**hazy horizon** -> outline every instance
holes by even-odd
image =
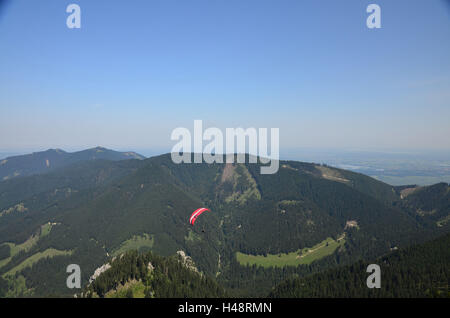
[[[449,156],[450,160],[450,149],[412,149],[370,148],[348,148],[344,147],[340,148],[334,147],[292,147],[288,148],[280,148],[280,154],[287,158],[292,156],[299,152],[302,152],[306,154],[322,154],[326,155],[330,154],[347,153],[368,153],[375,154],[392,155],[435,156]],[[18,155],[29,154],[35,152],[41,152],[53,149],[60,149],[67,152],[76,152],[94,148],[100,147],[116,151],[125,152],[129,151],[138,153],[146,157],[153,155],[165,154],[171,152],[171,147],[139,148],[123,147],[117,148],[107,147],[103,145],[91,145],[83,147],[73,147],[69,146],[63,147],[38,147],[14,149],[0,149],[0,159],[2,154],[9,154]]]

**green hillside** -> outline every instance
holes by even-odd
[[[82,268],[82,280],[85,287],[92,273],[110,258],[134,249],[168,257],[182,251],[192,258],[200,272],[215,279],[232,296],[263,296],[268,294],[274,286],[291,277],[302,277],[331,268],[378,257],[387,253],[392,249],[423,242],[449,232],[450,227],[444,218],[450,214],[445,204],[447,196],[445,189],[424,188],[416,194],[424,193],[422,199],[413,200],[413,194],[405,198],[398,189],[363,175],[316,164],[281,160],[279,173],[272,175],[260,175],[260,164],[173,164],[169,154],[146,159],[117,161],[99,160],[84,161],[40,175],[12,179],[0,182],[0,254],[0,275],[15,272],[25,283],[17,284],[15,296],[25,290],[36,296],[58,295],[69,296],[74,293],[65,286],[67,264],[79,264]],[[10,246],[21,246],[47,222],[57,225],[30,247],[12,255]],[[434,218],[418,216],[412,211],[428,208],[424,203],[440,202]],[[199,207],[208,207],[212,212],[202,215],[192,227],[188,221],[190,214]],[[136,293],[142,296],[143,286],[136,283]],[[343,232],[346,238],[336,243]],[[49,250],[61,252],[47,254]]]
[[[104,272],[98,277],[81,293],[83,297],[131,298],[201,298],[222,297],[226,296],[225,290],[221,287],[212,279],[202,275],[186,266],[181,256],[162,257],[155,255],[150,252],[142,254],[132,251],[113,259],[110,264],[111,267]]]
[[[376,259],[370,262],[360,262],[347,266],[329,270],[325,272],[306,277],[289,280],[278,285],[271,293],[270,297],[405,297],[450,297],[450,235],[446,235],[440,238],[424,244],[401,249],[381,258]],[[369,289],[366,284],[366,280],[369,275],[366,271],[367,267],[370,263],[379,264],[381,272],[381,288]]]

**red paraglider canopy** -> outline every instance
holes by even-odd
[[[199,216],[203,213],[210,210],[206,208],[200,208],[196,210],[191,214],[189,221],[191,225],[194,225],[194,223],[198,217]]]

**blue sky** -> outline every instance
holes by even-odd
[[[170,149],[174,143],[170,138],[171,130],[180,126],[192,129],[194,119],[203,119],[205,127],[280,127],[280,148],[299,147],[381,149],[450,149],[450,4],[443,0],[336,1],[264,0],[149,0],[117,1],[83,0],[49,0],[37,1],[15,0],[6,2],[0,14],[0,150],[35,150],[51,148],[80,149],[99,145],[116,149]],[[66,28],[66,8],[71,2],[81,6],[82,28],[77,30]],[[366,28],[366,6],[375,2],[381,6],[382,29]]]

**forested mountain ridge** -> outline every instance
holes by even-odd
[[[114,258],[104,267],[108,268],[92,281],[81,294],[82,297],[117,297],[121,298],[126,297],[134,298],[138,297],[153,298],[201,298],[222,297],[226,296],[225,290],[217,284],[214,280],[199,273],[185,265],[182,256],[178,254],[170,257],[163,257],[155,255],[151,252],[141,253],[135,251],[131,251]]]
[[[13,179],[0,182],[0,242],[5,241],[20,243],[26,239],[44,223],[52,221],[52,217],[61,214],[61,210],[65,210],[82,203],[90,198],[106,186],[137,170],[142,164],[141,160],[108,161],[103,160],[79,162],[70,166],[57,169],[46,174],[35,175],[27,177]],[[16,208],[23,206],[22,210]]]
[[[7,180],[21,176],[27,176],[35,174],[44,173],[48,172],[56,168],[59,168],[83,161],[100,159],[107,160],[145,159],[144,157],[134,152],[119,152],[100,147],[70,153],[60,149],[51,149],[40,152],[35,152],[31,154],[10,157],[0,160],[0,180]]]
[[[174,164],[168,154],[141,160],[106,161],[99,160],[82,162],[44,174],[7,180],[0,183],[0,273],[8,282],[9,296],[20,295],[27,291],[33,295],[70,295],[74,293],[65,286],[66,264],[79,264],[82,269],[82,279],[85,286],[93,272],[113,255],[135,249],[165,256],[173,255],[180,250],[185,251],[195,262],[200,272],[214,278],[234,296],[266,296],[273,286],[290,277],[303,276],[339,265],[350,264],[359,259],[371,259],[388,253],[391,249],[425,241],[449,231],[449,224],[424,221],[411,213],[416,201],[407,201],[393,187],[363,175],[322,165],[281,160],[279,173],[272,175],[260,175],[260,164]],[[313,250],[325,251],[316,254],[312,262],[304,263],[298,254],[298,266],[265,268],[238,263],[237,252],[247,255],[279,255],[307,249]],[[193,227],[187,222],[191,212],[203,205],[213,211],[201,216]],[[327,239],[336,249],[332,250],[322,242]],[[12,282],[24,282],[20,290]],[[445,216],[445,206],[440,213]],[[339,244],[332,243],[342,238]],[[414,193],[407,197],[412,200]]]
[[[425,187],[411,187],[402,191],[404,192],[403,199],[401,203],[403,208],[408,211],[413,216],[422,222],[425,222],[436,225],[440,227],[446,226],[450,221],[449,210],[450,212],[450,186],[445,183],[440,183]]]

